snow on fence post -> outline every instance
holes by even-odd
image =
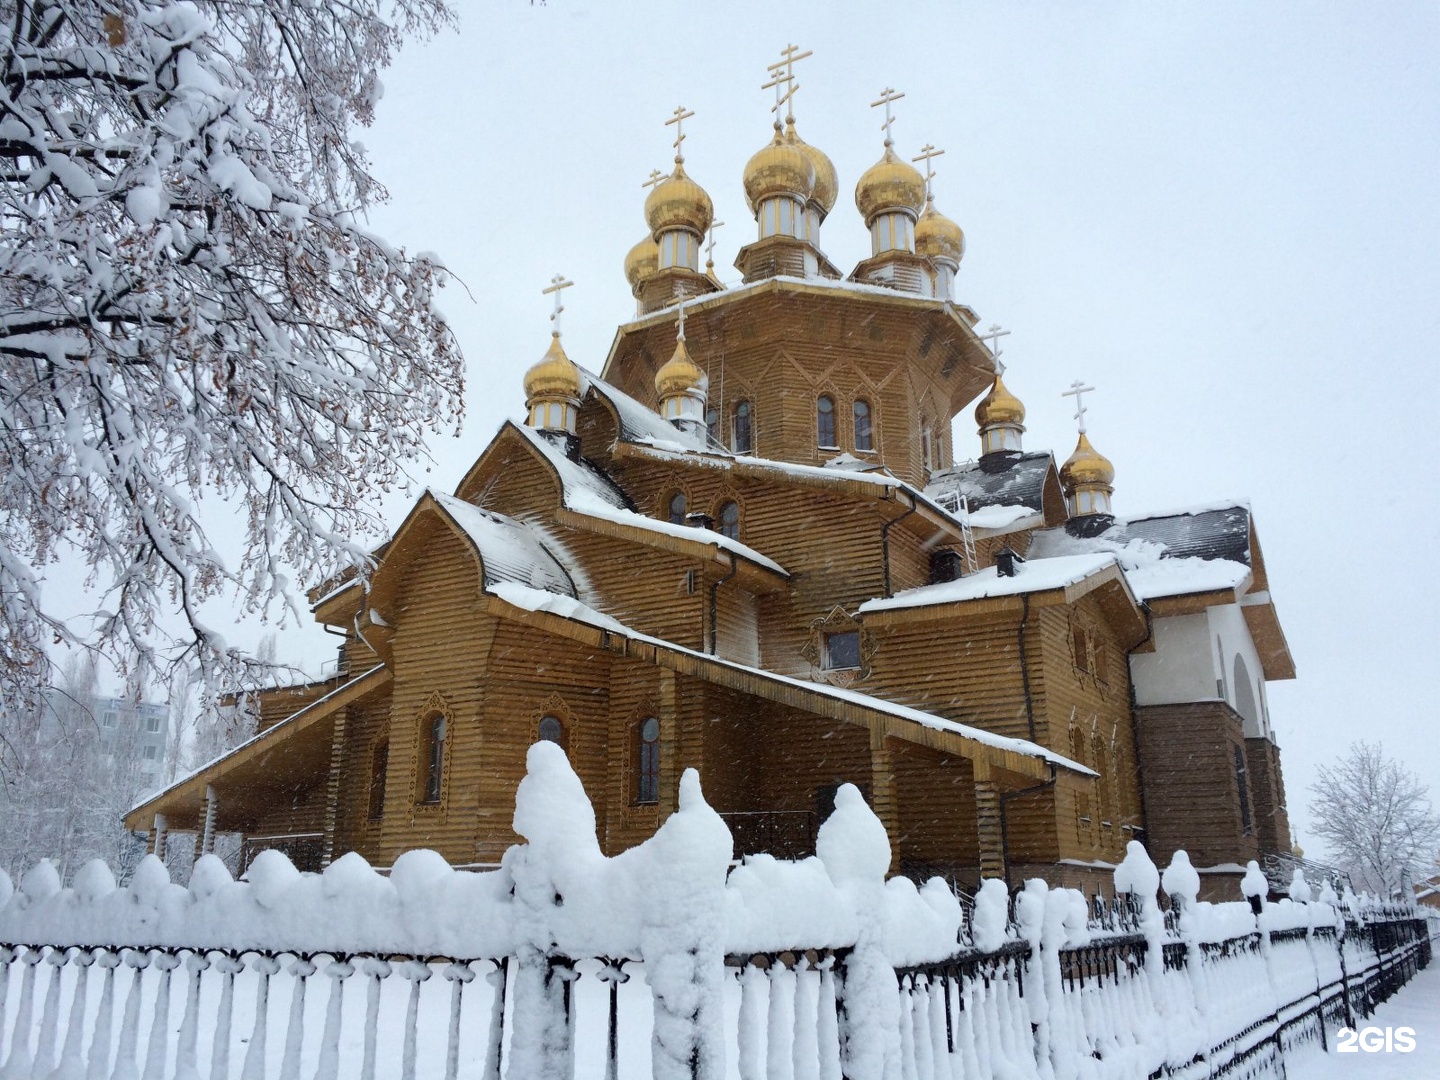
[[[844,963],[839,1036],[844,1080],[893,1080],[900,1076],[901,1064],[899,984],[887,952],[885,934],[885,878],[891,859],[890,843],[884,827],[852,783],[837,789],[834,813],[820,826],[816,841],[816,851],[836,889],[847,895],[858,925],[855,943]]]

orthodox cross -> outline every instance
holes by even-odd
[[[686,109],[683,105],[676,108],[671,118],[665,121],[666,126],[674,125],[676,129],[676,138],[673,144],[676,151],[676,161],[683,160],[682,149],[682,144],[685,137],[683,130],[683,121],[694,116],[694,112]]]
[[[985,334],[980,335],[980,339],[986,342],[991,351],[997,376],[1003,376],[1007,367],[1000,359],[1003,351],[999,346],[999,338],[1010,335],[1011,331],[1002,329],[998,323],[990,326]]]
[[[795,92],[800,88],[799,84],[790,85],[782,97],[778,86],[783,82],[793,83],[793,66],[797,62],[813,55],[811,50],[800,52],[799,47],[789,43],[781,52],[783,60],[767,66],[767,70],[773,78],[773,82],[765,84],[762,89],[775,87],[777,92],[777,101],[774,109],[777,113],[780,105],[791,101]],[[787,119],[793,122],[793,105],[787,112]],[[783,67],[784,75],[779,74]]]
[[[724,225],[724,221],[712,221],[708,234],[708,240],[706,246],[707,264],[707,268],[713,268],[713,250],[715,246],[715,230]]]
[[[927,201],[932,198],[932,182],[935,175],[932,164],[934,158],[941,156],[946,152],[942,149],[937,149],[927,143],[921,150],[920,154],[910,160],[914,162],[924,161],[926,165],[925,183]]]
[[[779,109],[793,98],[794,92],[800,88],[793,80],[793,74],[775,74],[772,80],[762,85],[761,90],[775,88],[776,100],[770,111],[776,114],[776,128],[780,127],[779,114]],[[793,117],[793,107],[789,111]],[[782,93],[782,86],[786,87]]]
[[[893,121],[890,104],[901,99],[905,96],[904,92],[898,93],[892,88],[887,87],[882,91],[879,99],[871,103],[872,108],[884,105],[885,111],[885,120],[882,128],[885,133],[885,146],[892,146],[891,128]]]
[[[642,183],[642,188],[653,187],[666,179],[666,175],[662,173],[657,169],[652,169],[648,179]]]
[[[552,323],[552,335],[557,338],[560,336],[560,318],[564,308],[562,302],[562,291],[575,283],[566,279],[560,273],[551,278],[551,284],[542,291],[542,295],[554,294],[554,309],[550,318]]]
[[[1067,391],[1062,392],[1062,396],[1073,396],[1076,400],[1077,410],[1074,416],[1078,424],[1079,433],[1083,435],[1086,431],[1084,416],[1086,410],[1083,404],[1083,393],[1095,391],[1094,387],[1084,385],[1082,381],[1076,380]]]
[[[684,328],[685,318],[685,311],[683,302],[677,307],[677,341],[681,342],[685,342],[685,332]]]

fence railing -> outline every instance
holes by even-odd
[[[187,888],[171,884],[160,861],[148,858],[124,890],[93,863],[65,890],[47,863],[28,872],[16,892],[0,877],[0,1080],[319,1080],[435,1077],[532,1078],[707,1077],[877,1080],[895,1074],[922,1080],[1056,1076],[1281,1076],[1285,1059],[1367,1014],[1430,961],[1435,926],[1408,908],[1279,901],[1255,917],[1247,904],[1200,904],[1180,890],[1168,920],[1152,894],[1094,909],[1079,894],[1034,881],[1011,897],[998,880],[985,882],[967,912],[945,887],[885,879],[883,829],[851,788],[817,837],[819,857],[789,863],[764,856],[729,869],[729,835],[692,784],[654,840],[612,860],[593,851],[594,829],[555,756],[541,749],[522,788],[516,823],[527,839],[496,872],[455,872],[431,852],[407,853],[384,879],[350,855],[318,875],[302,875],[277,852],[261,853],[246,882],[232,882],[217,859],[201,859]]]

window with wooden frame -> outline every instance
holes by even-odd
[[[667,519],[671,524],[682,525],[686,523],[687,505],[686,495],[682,490],[670,495],[665,504]]]
[[[560,717],[550,712],[541,717],[537,724],[536,733],[537,740],[555,743],[563,750],[568,752],[566,726]]]
[[[853,404],[854,449],[858,452],[868,452],[874,450],[871,411],[868,401],[861,399],[856,399]]]
[[[435,805],[441,802],[443,794],[445,753],[448,730],[448,719],[444,713],[432,712],[425,717],[421,727],[420,788],[419,803]]]
[[[385,786],[388,767],[389,743],[387,738],[376,743],[371,752],[367,818],[372,821],[378,821],[383,817],[385,802]]]
[[[718,408],[712,406],[706,410],[704,419],[708,438],[713,443],[719,443],[721,434],[720,427],[721,414]]]
[[[648,805],[658,803],[659,793],[660,749],[659,743],[660,725],[658,718],[652,716],[644,718],[634,725],[634,801],[636,805]]]
[[[833,397],[822,393],[817,399],[816,404],[817,446],[822,449],[838,449],[836,438],[835,407]]]
[[[736,454],[748,454],[753,452],[752,406],[748,400],[740,400],[735,407],[733,425],[733,449]]]
[[[733,500],[727,500],[719,507],[717,515],[717,530],[723,535],[733,540],[738,540],[740,529],[739,525],[740,517],[738,503]]]

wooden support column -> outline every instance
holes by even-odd
[[[658,696],[658,709],[660,724],[660,786],[658,802],[658,821],[662,821],[677,809],[678,802],[678,789],[682,766],[682,745],[679,728],[681,721],[676,673],[662,668],[659,673]],[[627,778],[621,783],[629,783]]]
[[[992,778],[988,763],[975,761],[973,765],[978,847],[981,877],[1006,879],[1006,866],[1002,817],[999,788]]]
[[[335,713],[332,737],[329,770],[326,787],[326,797],[322,839],[321,867],[329,866],[333,859],[339,817],[340,785],[344,756],[345,734],[348,709],[342,708]]]
[[[214,849],[215,830],[217,806],[217,796],[213,786],[207,785],[205,791],[205,812],[200,851],[201,855],[213,853]]]
[[[162,813],[155,813],[151,835],[151,852],[163,861],[166,855],[166,849],[168,837],[167,822],[166,816]]]
[[[894,777],[894,756],[883,731],[872,727],[870,734],[870,796],[871,808],[884,826],[890,840],[891,858],[889,871],[892,875],[898,872],[900,859],[899,843],[900,835]]]

